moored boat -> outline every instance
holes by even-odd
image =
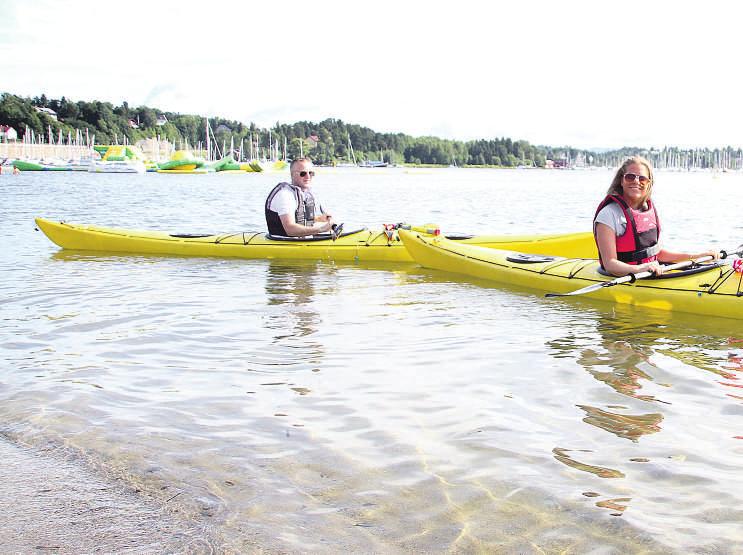
[[[327,233],[310,238],[275,238],[262,231],[245,231],[212,235],[124,229],[67,223],[37,218],[36,223],[49,239],[64,249],[121,253],[276,259],[309,259],[318,260],[412,262],[412,258],[399,240],[398,230],[386,225],[377,230],[363,229],[342,234],[334,241]],[[524,252],[558,252],[568,256],[590,256],[596,251],[592,236],[589,232],[526,236],[457,236],[456,242],[509,249],[517,248]],[[430,225],[421,229],[430,229]]]
[[[611,282],[616,278],[603,273],[594,255],[590,257],[563,255],[555,251],[546,250],[539,254],[527,253],[520,249],[487,249],[450,240],[444,237],[400,229],[400,238],[413,259],[423,267],[441,270],[505,284],[529,288],[547,293],[568,293],[593,285]],[[650,308],[730,318],[743,319],[743,274],[730,264],[721,261],[664,274],[663,276],[637,280],[633,283],[601,287],[583,296],[601,300]]]

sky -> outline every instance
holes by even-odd
[[[579,148],[743,146],[743,120],[741,74],[743,3],[718,0],[625,0],[617,3],[598,0],[492,0],[260,1],[123,0],[115,2],[80,0],[0,0],[0,90],[21,96],[97,100],[187,114],[218,116],[260,126],[335,118],[379,131],[462,140],[508,137],[538,145],[571,146]]]

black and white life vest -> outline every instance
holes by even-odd
[[[290,190],[295,196],[297,203],[297,208],[295,214],[295,220],[297,224],[308,226],[313,226],[315,219],[315,215],[316,205],[314,197],[309,190],[304,191],[299,187],[286,182],[282,182],[275,186],[269,194],[265,204],[265,214],[269,235],[289,236],[284,228],[278,213],[269,209],[273,199],[280,190],[285,188]]]

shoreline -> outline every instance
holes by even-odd
[[[159,553],[166,552],[213,553],[217,550],[208,530],[196,522],[179,518],[161,504],[113,478],[107,478],[56,449],[43,449],[25,446],[0,433],[0,509],[4,522],[0,548],[1,553],[68,553],[113,552]]]

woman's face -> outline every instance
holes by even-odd
[[[633,163],[627,167],[622,180],[623,198],[632,208],[639,208],[646,196],[649,188],[651,184],[648,169],[642,164]]]

